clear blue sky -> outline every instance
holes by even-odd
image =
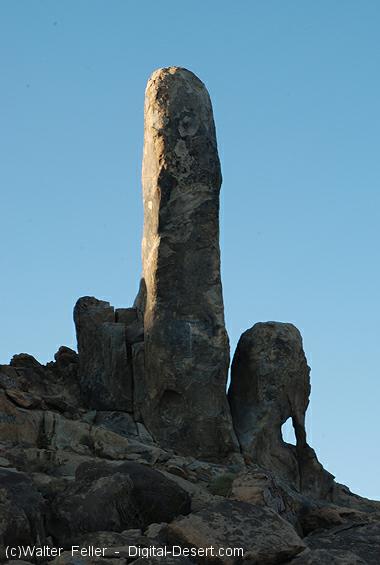
[[[85,0],[0,0],[0,151],[1,215],[0,362],[8,362],[13,353],[30,352],[42,362],[50,360],[60,345],[76,346],[71,310],[78,296],[93,295],[119,307],[131,305],[139,283],[142,212],[140,177],[143,134],[143,99],[146,80],[155,68],[179,64],[192,70],[207,84],[213,101],[223,173],[221,225],[222,262],[226,316],[233,351],[240,334],[257,321],[276,320],[293,322],[301,331],[312,374],[312,398],[308,421],[309,438],[324,465],[342,482],[363,495],[380,498],[379,398],[380,394],[379,355],[379,287],[380,164],[379,153],[380,109],[380,3],[376,0],[179,1]]]

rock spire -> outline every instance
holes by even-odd
[[[157,70],[151,77],[146,88],[143,168],[142,175],[144,210],[144,232],[142,245],[143,275],[146,287],[146,301],[144,314],[146,401],[142,411],[144,420],[156,439],[166,446],[208,458],[221,458],[236,448],[225,391],[229,361],[229,342],[225,327],[220,267],[219,230],[219,194],[222,181],[211,102],[204,84],[191,72],[183,68],[172,67]]]

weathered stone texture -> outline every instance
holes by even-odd
[[[331,550],[318,549],[313,551],[307,550],[295,559],[289,562],[289,565],[369,565],[369,562],[362,560],[360,557],[349,551]]]
[[[0,562],[5,561],[3,552],[4,548],[9,545],[14,546],[26,544],[44,543],[46,536],[43,517],[46,504],[42,496],[35,488],[31,479],[27,474],[19,472],[14,469],[0,469]]]
[[[140,464],[127,462],[116,465],[107,463],[92,462],[80,465],[76,472],[76,480],[53,500],[50,532],[62,543],[68,543],[81,533],[107,531],[121,532],[130,528],[146,528],[150,523],[169,522],[177,516],[190,513],[190,497],[184,490],[157,471]],[[73,518],[73,508],[77,509]]]
[[[359,564],[364,563],[368,565],[379,565],[380,529],[380,523],[378,519],[374,521],[365,521],[348,525],[338,526],[322,532],[315,532],[305,538],[305,541],[310,548],[314,550],[325,550],[327,556],[335,551],[349,552],[355,555],[358,561],[346,561],[349,563]]]
[[[246,503],[238,501],[224,500],[211,504],[206,508],[174,521],[168,526],[168,536],[169,542],[182,545],[186,547],[205,548],[212,546],[216,554],[224,547],[237,548],[244,551],[244,562],[251,565],[271,565],[288,562],[292,558],[304,550],[306,546],[288,522],[284,520],[273,511]],[[203,560],[204,563],[219,563],[223,565],[233,565],[243,562],[242,555],[233,556],[221,553],[219,559],[210,555]]]
[[[126,328],[125,323],[116,321],[114,309],[109,303],[92,297],[83,297],[78,300],[74,310],[74,319],[76,327],[79,358],[79,373],[81,392],[84,403],[90,408],[102,410],[121,410],[132,411],[133,406],[132,389],[132,372],[128,361],[127,350]]]
[[[219,232],[219,196],[221,176],[211,103],[206,87],[193,73],[181,68],[172,67],[155,71],[147,84],[145,104],[145,129],[143,166],[144,234],[142,247],[143,263],[143,275],[146,287],[146,301],[144,319],[145,341],[145,372],[147,396],[143,411],[144,420],[157,439],[165,445],[182,452],[213,459],[226,456],[236,448],[225,391],[229,357],[228,337],[225,329],[220,267]]]
[[[305,416],[310,394],[310,372],[303,349],[301,336],[297,328],[291,324],[276,322],[256,323],[241,336],[233,360],[229,398],[234,425],[242,449],[247,459],[268,468],[300,490],[325,498],[333,486],[333,476],[326,472],[319,463],[314,452],[306,442]],[[297,444],[293,446],[284,442],[281,433],[281,427],[288,418],[292,418]]]

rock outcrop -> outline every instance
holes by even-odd
[[[144,315],[146,400],[142,409],[144,421],[155,438],[163,444],[184,453],[211,459],[221,459],[237,449],[225,392],[229,359],[229,344],[225,327],[220,268],[219,229],[219,193],[222,180],[211,103],[205,85],[192,73],[182,68],[173,67],[156,71],[149,80],[146,91],[143,171],[144,233],[142,246],[143,264],[143,275],[146,287],[146,301]]]
[[[132,346],[143,340],[143,332],[142,323],[138,320],[137,310],[133,308],[114,309],[109,303],[92,297],[82,297],[77,302],[74,309],[74,319],[77,335],[79,359],[79,379],[82,398],[85,405],[92,409],[133,411],[133,379]]]
[[[78,300],[74,310],[74,320],[76,325],[79,359],[79,375],[82,398],[89,408],[104,410],[116,409],[127,411],[132,411],[133,402],[132,393],[132,377],[127,356],[125,324],[116,322],[114,308],[107,302],[91,297],[84,297]]]
[[[52,525],[51,532],[61,545],[74,543],[76,538],[83,533],[106,531],[121,532],[133,528],[145,529],[152,523],[169,522],[179,515],[189,514],[191,506],[190,497],[187,492],[159,472],[137,463],[126,462],[115,465],[91,462],[81,464],[76,471],[75,481],[53,499],[50,521]],[[78,508],[74,517],[72,512],[73,508]]]
[[[310,387],[310,372],[303,349],[301,336],[296,327],[290,324],[276,322],[256,323],[241,336],[234,357],[232,365],[229,398],[234,425],[244,455],[251,461],[271,470],[303,493],[308,493],[319,498],[326,498],[332,489],[333,483],[333,476],[324,470],[318,461],[314,452],[306,441],[305,414],[309,403]],[[281,430],[282,426],[291,417],[297,444],[293,446],[283,441]]]
[[[143,252],[144,274],[134,307],[115,309],[107,302],[91,297],[79,298],[74,311],[79,353],[62,346],[46,366],[27,353],[15,354],[9,365],[0,365],[0,563],[49,565],[325,565],[378,565],[380,552],[380,503],[356,496],[324,470],[306,439],[305,416],[310,394],[309,368],[303,351],[301,335],[294,325],[274,322],[256,324],[242,335],[234,357],[228,405],[225,388],[229,353],[223,314],[218,237],[218,200],[221,179],[210,100],[203,84],[189,70],[170,68],[154,72],[147,88],[143,185],[145,213]],[[283,442],[281,426],[290,417],[295,428],[296,446]],[[15,547],[19,558],[7,561],[6,550]],[[45,553],[31,555],[32,547]]]
[[[7,544],[13,545],[24,544],[33,544],[36,539],[40,539],[43,544],[46,540],[46,535],[43,520],[43,515],[46,504],[44,498],[34,485],[30,477],[24,473],[0,467],[0,546]]]

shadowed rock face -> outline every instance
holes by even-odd
[[[309,401],[310,389],[310,372],[303,349],[301,336],[297,328],[290,323],[269,322],[256,324],[241,336],[233,359],[229,394],[229,398],[234,425],[242,450],[247,459],[271,469],[279,476],[287,480],[299,490],[318,496],[325,497],[333,485],[333,477],[323,469],[306,440],[305,415]],[[284,443],[280,427],[291,417],[296,437],[296,446]]]
[[[146,288],[146,300],[144,316],[145,346],[145,373],[147,396],[142,411],[145,422],[158,441],[179,451],[211,459],[221,458],[237,448],[231,424],[225,390],[229,360],[229,343],[225,327],[220,268],[219,229],[219,196],[221,176],[211,103],[206,87],[194,74],[184,69],[173,67],[156,71],[149,80],[146,91],[144,153],[143,164],[144,234],[142,246],[143,272]]]
[[[76,481],[54,500],[52,506],[52,528],[55,538],[62,544],[70,545],[78,534],[89,532],[112,531],[120,532],[132,528],[145,528],[152,523],[169,522],[178,515],[187,515],[191,508],[191,501],[189,496],[184,490],[157,471],[138,463],[125,462],[116,466],[105,463],[94,463],[80,465],[76,472]],[[77,510],[74,521],[71,513],[74,506]]]
[[[114,308],[107,302],[99,300],[93,297],[82,297],[77,302],[74,309],[74,319],[76,327],[79,357],[79,375],[81,394],[84,402],[89,408],[104,410],[121,410],[132,411],[133,402],[132,393],[132,374],[127,355],[127,346],[126,327],[124,323],[116,321]]]

